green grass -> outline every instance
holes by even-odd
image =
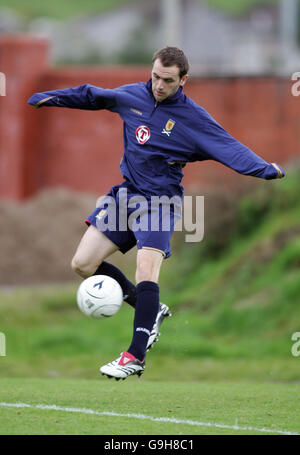
[[[299,432],[299,415],[298,410],[300,403],[299,387],[295,385],[248,383],[216,383],[194,382],[192,388],[188,383],[174,382],[152,382],[134,377],[122,382],[104,380],[76,380],[4,379],[0,380],[1,394],[1,403],[24,403],[33,405],[37,404],[89,409],[99,412],[112,412],[120,414],[142,414],[146,416],[171,419],[188,420],[214,424],[210,427],[203,425],[190,425],[182,423],[142,420],[127,416],[90,415],[64,411],[23,408],[11,408],[0,406],[0,434],[54,434],[149,435],[249,434],[270,434],[274,431]],[[233,428],[217,428],[216,424],[272,430],[265,432]]]
[[[267,304],[254,309],[248,307],[235,309],[221,304],[210,311],[205,311],[175,307],[172,318],[164,322],[161,339],[157,345],[148,355],[145,375],[148,380],[168,381],[171,376],[184,381],[205,380],[238,380],[243,379],[285,381],[294,381],[299,379],[299,359],[291,355],[291,334],[299,329],[297,313],[290,318],[290,310],[278,308],[279,316],[275,317]],[[79,312],[75,302],[76,285],[65,287],[61,286],[1,292],[0,329],[6,336],[6,357],[0,358],[0,375],[8,377],[29,377],[33,376],[71,378],[84,378],[97,379],[99,366],[117,356],[122,350],[126,350],[131,339],[133,310],[124,304],[119,313],[112,318],[101,320],[90,319]]]
[[[80,0],[65,0],[62,2],[58,0],[53,0],[50,2],[42,2],[38,0],[9,0],[0,0],[0,8],[8,7],[14,10],[23,16],[29,19],[42,16],[45,17],[51,17],[59,20],[63,20],[74,16],[101,13],[129,4],[133,0],[86,0],[83,2]],[[254,6],[274,3],[278,3],[278,0],[242,0],[238,1],[234,0],[206,0],[207,4],[229,14],[238,15],[248,12]]]
[[[272,4],[277,4],[280,2],[277,0],[206,0],[206,3],[211,6],[215,7],[220,10],[233,15],[237,15],[249,12],[254,7]]]
[[[202,243],[177,245],[173,255],[163,267],[160,281],[161,297],[171,308],[173,316],[163,324],[160,341],[147,358],[146,380],[168,381],[170,377],[188,381],[201,380],[238,380],[299,381],[299,358],[291,356],[292,334],[300,330],[300,261],[300,212],[298,204],[299,184],[299,170],[282,181],[260,186],[259,192],[241,200],[233,222],[235,227],[230,237],[219,247],[218,256],[212,241],[216,236],[214,231],[206,233]],[[78,282],[70,285],[0,289],[0,331],[6,334],[7,356],[0,358],[0,375],[8,377],[23,377],[98,378],[98,366],[117,357],[120,352],[127,349],[132,335],[133,309],[124,303],[118,314],[111,318],[102,320],[94,320],[83,315],[78,310],[75,297]],[[129,270],[133,270],[135,258],[132,254]]]
[[[84,2],[80,0],[66,0],[62,1],[58,0],[53,0],[50,2],[42,2],[38,0],[8,0],[0,0],[0,8],[9,8],[16,11],[21,15],[29,19],[37,17],[49,17],[60,20],[64,20],[74,16],[101,13],[129,4],[133,0],[85,0]]]
[[[79,313],[75,299],[78,283],[40,287],[6,288],[0,289],[0,331],[6,335],[7,355],[0,358],[0,373],[1,401],[13,403],[42,404],[90,408],[96,411],[113,411],[119,413],[141,413],[154,417],[167,417],[233,425],[237,420],[239,425],[299,432],[299,366],[300,358],[292,355],[292,333],[300,331],[300,249],[299,170],[294,170],[281,182],[270,182],[240,201],[231,221],[234,227],[224,241],[214,242],[216,232],[213,227],[200,244],[183,244],[175,238],[173,256],[163,268],[160,281],[161,299],[171,306],[173,317],[164,322],[159,343],[148,353],[146,369],[141,380],[135,377],[117,383],[101,376],[98,367],[117,357],[121,351],[126,350],[131,339],[133,310],[125,303],[114,317],[95,321]],[[224,428],[191,426],[165,422],[158,424],[150,420],[136,421],[130,418],[74,414],[61,411],[34,409],[0,408],[0,432],[21,434],[137,434],[161,434],[237,434],[240,430]],[[126,270],[133,271],[135,257],[129,259]],[[222,231],[222,220],[218,213],[216,227]]]

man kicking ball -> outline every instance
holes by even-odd
[[[140,376],[144,372],[146,352],[158,338],[160,326],[165,317],[170,315],[169,308],[160,302],[158,281],[162,261],[171,255],[170,241],[180,210],[171,203],[166,211],[163,206],[152,208],[151,197],[156,196],[170,200],[176,196],[182,201],[183,189],[181,182],[183,175],[182,168],[186,163],[211,159],[219,162],[242,174],[267,179],[283,178],[285,174],[281,166],[275,163],[268,163],[230,135],[201,107],[195,103],[182,92],[188,78],[189,64],[184,52],[176,47],[166,47],[156,52],[153,57],[151,78],[147,83],[141,82],[110,89],[104,89],[87,84],[77,87],[34,94],[27,102],[35,107],[52,106],[93,110],[106,109],[120,115],[124,123],[124,154],[120,166],[124,181],[120,184],[113,186],[86,221],[89,227],[83,236],[72,261],[72,267],[83,279],[95,274],[108,275],[117,280],[122,288],[125,301],[135,308],[132,340],[128,348],[115,360],[101,367],[99,371],[109,377],[124,378],[136,374]],[[105,261],[116,249],[124,253],[137,245],[136,286],[115,266]],[[139,223],[144,229],[132,229],[130,216],[133,212],[132,201],[138,201],[142,198],[145,202],[140,210]],[[126,226],[119,216],[126,209]],[[106,221],[108,219],[117,221],[112,229]],[[150,222],[155,219],[155,229],[151,228]]]

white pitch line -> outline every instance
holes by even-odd
[[[227,429],[231,429],[241,431],[253,431],[265,433],[272,433],[288,435],[300,435],[299,433],[288,431],[263,428],[259,428],[248,426],[229,425],[216,423],[180,419],[164,417],[156,417],[139,414],[124,414],[115,412],[103,411],[102,412],[84,408],[65,407],[54,405],[45,405],[41,404],[33,405],[25,403],[12,403],[0,402],[0,407],[29,408],[34,409],[51,410],[87,414],[101,416],[123,417],[144,420],[149,420],[155,422],[163,422],[176,424],[180,424],[203,427],[209,427]]]

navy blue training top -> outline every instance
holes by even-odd
[[[152,93],[152,84],[150,79],[147,83],[142,82],[121,86],[114,89],[105,89],[88,84],[83,85],[73,88],[36,93],[27,102],[35,107],[50,106],[92,110],[106,109],[119,114],[124,123],[123,135],[124,141],[124,152],[120,166],[121,172],[126,180],[140,193],[146,196],[156,195],[183,196],[183,189],[181,182],[183,176],[182,167],[189,162],[208,160],[215,160],[242,174],[267,179],[274,179],[285,175],[283,169],[277,164],[277,168],[264,160],[247,147],[230,135],[207,111],[185,95],[180,87],[175,95],[160,102],[156,101]]]

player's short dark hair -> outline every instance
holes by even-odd
[[[160,60],[163,66],[167,67],[175,65],[179,68],[180,72],[179,73],[180,78],[187,74],[189,69],[189,63],[187,58],[182,50],[176,47],[167,46],[167,47],[161,49],[155,52],[152,59],[152,65],[158,59]]]

